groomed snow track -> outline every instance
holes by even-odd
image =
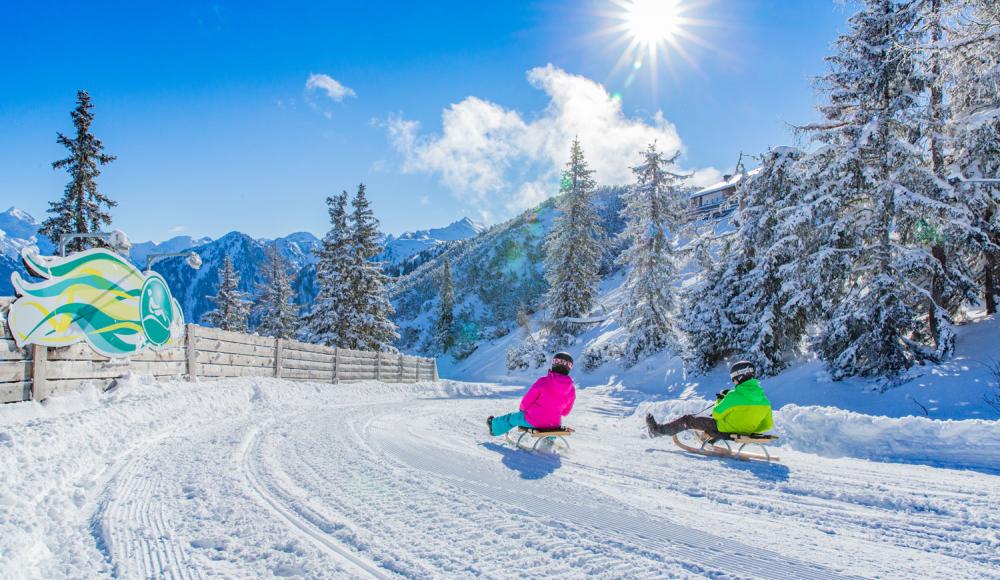
[[[93,437],[104,421],[110,436],[132,442],[119,447],[70,444],[46,466],[11,456],[26,472],[62,472],[66,479],[26,500],[0,502],[0,523],[21,524],[0,534],[0,553],[21,554],[0,564],[2,577],[202,578],[207,577],[491,577],[652,578],[673,577],[760,578],[920,577],[946,570],[952,578],[998,577],[997,476],[982,473],[844,459],[834,460],[783,450],[784,466],[685,455],[666,441],[639,438],[639,420],[602,412],[618,403],[595,391],[582,391],[572,424],[577,427],[572,452],[562,455],[524,453],[486,436],[483,417],[513,407],[517,400],[501,389],[456,384],[404,386],[369,383],[333,387],[246,379],[214,384],[210,394],[184,383],[135,389],[92,408],[42,421],[0,424],[0,439],[31,447],[33,437]]]

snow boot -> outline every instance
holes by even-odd
[[[490,435],[493,436],[493,429],[492,425],[494,417],[490,415],[487,419],[487,422]]]
[[[649,437],[654,438],[662,435],[660,427],[656,422],[652,414],[647,414],[645,418],[645,422],[647,427]]]

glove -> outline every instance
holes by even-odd
[[[725,389],[720,392],[716,394],[716,398],[717,402],[722,400],[732,389]]]

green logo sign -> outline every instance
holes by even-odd
[[[148,346],[157,349],[168,348],[178,345],[183,337],[184,325],[182,312],[163,278],[155,273],[145,274],[123,258],[105,249],[92,249],[65,257],[42,257],[32,248],[22,251],[22,259],[29,272],[45,280],[37,283],[25,282],[16,271],[11,278],[18,297],[10,306],[7,323],[18,346],[33,344],[56,347],[85,341],[99,353],[111,357],[121,357],[136,353]]]

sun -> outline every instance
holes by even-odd
[[[662,60],[668,67],[672,67],[672,60],[681,59],[697,69],[689,49],[694,45],[710,48],[694,31],[698,27],[714,26],[714,22],[697,16],[714,0],[610,0],[616,9],[599,13],[612,23],[598,34],[616,36],[612,46],[625,46],[614,69],[629,69],[629,75],[625,82],[625,88],[632,83],[640,69],[647,68],[655,85],[658,61]]]
[[[680,0],[633,0],[622,5],[624,12],[623,16],[629,33],[637,41],[648,49],[651,46],[655,47],[663,43],[672,43],[683,25],[684,18],[682,6]]]

